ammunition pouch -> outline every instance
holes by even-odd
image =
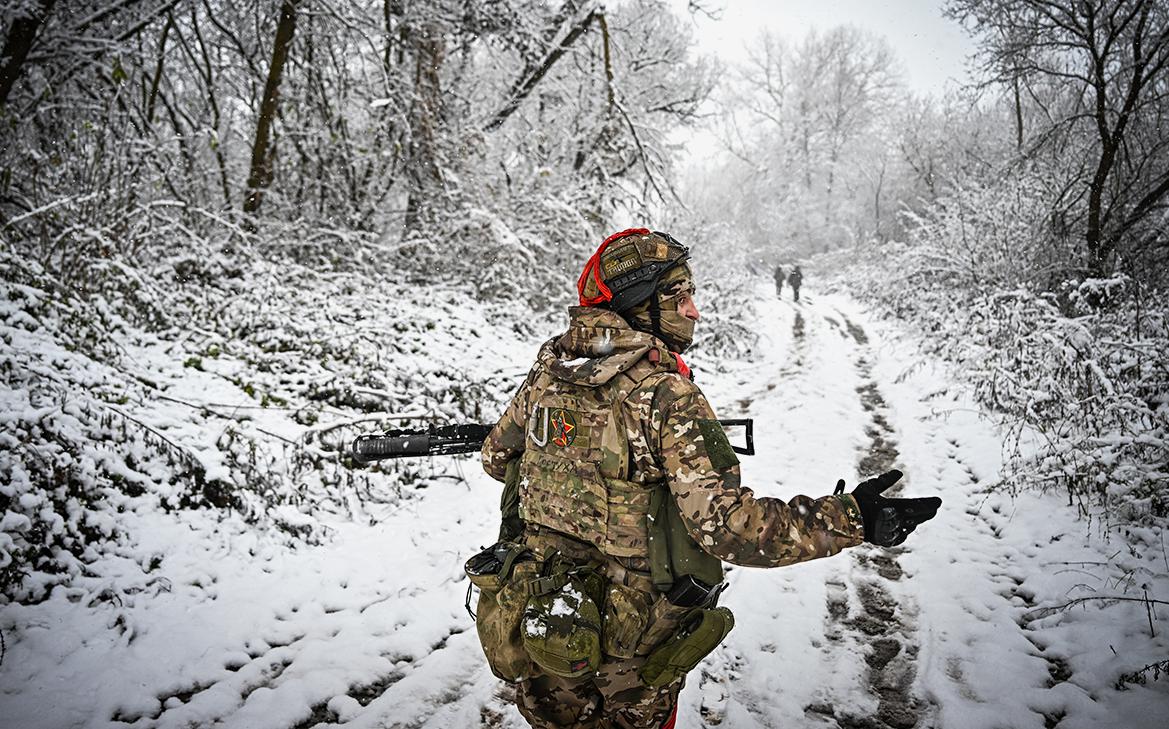
[[[522,616],[529,597],[528,584],[536,578],[539,567],[529,548],[513,542],[500,542],[471,557],[465,565],[465,571],[472,584],[481,588],[474,618],[479,639],[493,674],[503,680],[511,682],[517,681],[533,673],[531,660],[524,648],[520,633]],[[467,607],[469,611],[471,591],[468,587]]]
[[[604,653],[608,656],[619,659],[630,659],[637,655],[651,617],[651,594],[643,591],[614,582],[610,582],[606,589],[602,638]]]
[[[712,609],[694,608],[681,619],[678,629],[663,643],[650,653],[639,673],[643,683],[653,688],[663,687],[681,678],[698,665],[702,659],[714,650],[734,626],[734,617],[730,610],[724,607],[717,607]]]

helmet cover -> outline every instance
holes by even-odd
[[[680,244],[668,234],[650,231],[644,228],[632,228],[617,233],[607,238],[588,261],[578,281],[579,300],[581,306],[606,306],[618,313],[623,313],[650,298],[664,274],[685,262],[689,256],[688,248]]]

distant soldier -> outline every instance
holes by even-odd
[[[829,556],[866,541],[886,546],[900,544],[917,525],[935,515],[941,499],[891,499],[880,495],[902,476],[897,470],[864,482],[848,495],[841,480],[835,494],[788,500],[756,496],[741,483],[739,462],[712,409],[679,354],[689,348],[699,316],[688,249],[668,235],[637,227],[609,236],[590,259],[578,281],[580,306],[570,308],[568,330],[542,345],[536,363],[481,450],[485,472],[504,483],[502,541],[469,560],[466,573],[481,590],[475,627],[494,674],[517,685],[517,708],[533,727],[588,729],[672,729],[685,674],[718,645],[734,625],[733,615],[716,602],[724,584],[722,562],[759,567],[777,567]]]
[[[774,275],[777,297],[781,298],[782,294],[782,290],[786,277],[785,273],[781,265],[777,265],[775,269]]]
[[[794,297],[794,301],[799,301],[799,290],[802,283],[802,273],[800,268],[797,264],[788,278],[788,281],[793,290]]]

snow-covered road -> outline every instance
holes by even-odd
[[[731,363],[717,376],[697,360],[698,381],[721,417],[754,417],[757,456],[743,459],[744,483],[765,497],[828,494],[839,477],[849,483],[895,466],[905,472],[904,494],[943,496],[943,510],[898,549],[857,548],[832,558],[776,570],[731,569],[724,601],[736,614],[737,628],[694,674],[682,696],[678,727],[991,728],[1162,727],[1169,710],[1165,680],[1122,684],[1117,677],[1169,653],[1164,621],[1133,601],[1044,614],[1036,608],[1064,603],[1086,585],[1099,595],[1169,595],[1169,560],[1132,554],[1100,524],[1082,519],[1058,496],[988,494],[1001,465],[1000,438],[961,388],[887,324],[878,323],[847,298],[812,294],[801,304],[777,300],[761,288],[761,349],[750,363]],[[225,726],[258,729],[325,727],[524,727],[482,659],[471,620],[464,610],[463,560],[494,537],[499,489],[470,458],[459,461],[459,478],[435,480],[418,498],[368,509],[369,523],[336,523],[327,544],[293,550],[233,519],[200,513],[126,515],[136,540],[102,566],[111,589],[58,591],[45,604],[3,607],[0,617],[8,648],[0,669],[0,723],[5,728]]]

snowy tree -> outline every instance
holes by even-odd
[[[1089,2],[1041,2],[1030,0],[956,0],[948,6],[952,15],[970,24],[978,36],[987,80],[1009,86],[1016,101],[1016,134],[1026,154],[1037,154],[1054,146],[1061,157],[1082,159],[1061,181],[1065,191],[1053,212],[1060,225],[1073,230],[1083,243],[1079,258],[1084,272],[1098,277],[1165,251],[1164,213],[1169,195],[1169,160],[1163,124],[1169,105],[1169,88],[1165,80],[1169,66],[1169,13],[1164,4],[1147,0],[1093,0]],[[1034,106],[1032,128],[1024,130],[1024,106]],[[1053,85],[1063,89],[1058,95],[1043,91]]]

